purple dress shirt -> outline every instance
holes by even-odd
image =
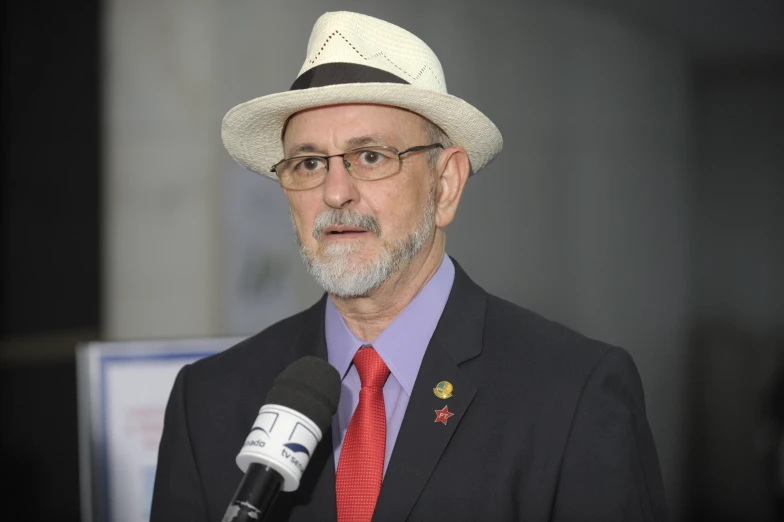
[[[332,423],[335,465],[337,469],[343,441],[352,415],[358,404],[361,382],[357,371],[352,362],[355,353],[362,346],[372,345],[390,370],[390,375],[383,389],[387,426],[384,468],[385,473],[424,354],[443,311],[454,281],[455,268],[449,257],[444,255],[441,265],[435,274],[408,305],[378,337],[370,343],[364,343],[350,331],[331,299],[327,299],[325,318],[325,332],[329,363],[337,369],[342,378],[342,387],[339,405]]]

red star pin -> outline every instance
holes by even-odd
[[[443,409],[439,410],[435,410],[437,417],[434,422],[440,422],[445,425],[447,424],[447,420],[455,414],[448,412],[448,407],[446,404]]]

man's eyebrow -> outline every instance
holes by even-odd
[[[346,141],[346,151],[358,148],[374,145],[387,145],[389,139],[379,134],[373,134],[364,136],[352,137]],[[313,143],[302,143],[287,151],[286,157],[289,158],[310,154],[327,155],[325,151]]]
[[[286,157],[295,157],[300,156],[304,154],[311,153],[323,153],[315,144],[309,143],[305,143],[299,145],[288,151]]]
[[[388,138],[379,134],[374,134],[363,136],[350,138],[346,143],[348,150],[373,145],[387,145]]]

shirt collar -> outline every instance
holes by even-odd
[[[410,398],[424,354],[443,311],[454,281],[455,267],[448,255],[444,255],[441,265],[435,274],[407,306],[371,344],[382,358],[392,374]],[[366,344],[351,332],[330,298],[327,301],[325,315],[325,332],[329,363],[337,369],[343,379],[347,373],[356,351]]]

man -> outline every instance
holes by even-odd
[[[666,520],[667,514],[656,450],[646,418],[643,393],[636,367],[626,351],[589,339],[481,290],[445,252],[445,228],[453,219],[469,175],[482,169],[502,148],[501,134],[488,118],[469,104],[447,94],[440,62],[424,42],[399,27],[365,16],[345,12],[324,14],[313,29],[304,66],[290,91],[255,99],[232,109],[224,118],[223,139],[229,153],[244,166],[278,181],[288,200],[302,256],[310,273],[327,292],[313,307],[275,325],[235,347],[184,368],[177,378],[167,409],[152,507],[152,521],[219,521],[243,475],[233,462],[275,377],[294,360],[309,354],[327,359],[340,373],[343,391],[331,431],[318,446],[296,492],[279,495],[272,520],[357,522],[450,520],[605,521]]]

